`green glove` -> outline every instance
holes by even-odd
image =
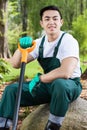
[[[28,36],[24,37],[23,37],[19,39],[20,45],[21,47],[25,49],[32,46],[32,40],[33,42],[32,37]]]
[[[38,73],[31,81],[29,84],[29,91],[33,97],[34,95],[35,97],[35,91],[39,88],[40,82],[40,75],[42,74]]]

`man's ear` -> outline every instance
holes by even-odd
[[[43,24],[42,20],[40,20],[40,24],[43,29]]]
[[[61,19],[61,27],[63,25],[64,21],[65,20]]]

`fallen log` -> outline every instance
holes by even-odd
[[[62,126],[60,130],[87,130],[87,100],[83,99],[79,97],[79,98],[72,103],[70,104],[68,112],[66,114],[65,119]],[[41,105],[34,111],[30,114],[23,120],[22,125],[20,129],[21,130],[44,130],[45,125],[48,119],[49,113],[49,105],[47,104],[43,105]]]

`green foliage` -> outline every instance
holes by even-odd
[[[17,4],[18,6],[18,1],[16,0],[14,1],[9,1],[8,4],[8,9],[7,7],[8,13],[8,26],[7,35],[6,33],[9,45],[9,48],[12,54],[13,54],[17,47],[19,36],[19,35],[21,31],[20,16],[20,11],[19,13],[18,8]]]
[[[34,61],[26,65],[24,77],[26,78],[24,79],[29,79],[33,78],[36,74],[36,73],[41,72],[42,73],[43,72],[37,61]],[[3,82],[14,81],[18,81],[20,74],[20,69],[17,69],[13,68],[9,63],[8,65],[8,69],[9,67],[11,71],[10,71],[8,76],[8,73],[6,73],[2,75],[3,77]]]
[[[7,34],[9,46],[12,53],[13,54],[17,47],[18,42],[19,38],[24,32],[22,32],[22,18],[21,5],[23,5],[25,1],[26,5],[28,18],[27,19],[27,34],[33,37],[33,39],[34,39],[40,36],[42,31],[42,29],[39,24],[40,19],[39,14],[40,9],[45,6],[48,5],[54,5],[58,6],[62,13],[63,14],[64,24],[62,28],[62,29],[67,31],[68,30],[72,31],[73,30],[73,34],[79,42],[80,46],[80,49],[81,55],[85,55],[87,51],[87,44],[86,46],[87,40],[86,36],[87,26],[87,11],[85,11],[83,15],[79,15],[82,13],[81,10],[83,11],[87,8],[86,5],[86,0],[80,1],[82,0],[60,0],[62,1],[54,0],[35,0],[37,1],[33,0],[9,0],[8,5],[8,30]],[[81,8],[81,4],[83,4],[83,10]],[[72,28],[73,26],[73,29]]]
[[[72,24],[73,20],[77,18],[81,11],[80,10],[81,0],[70,0],[72,1],[68,0],[60,0],[62,1],[54,0],[35,0],[37,1],[33,0],[32,1],[30,0],[9,0],[9,4],[8,9],[9,15],[8,19],[9,21],[9,25],[8,23],[9,27],[8,40],[11,47],[10,49],[13,50],[13,48],[11,44],[17,44],[19,37],[20,36],[25,32],[22,32],[22,22],[24,21],[21,21],[23,16],[22,16],[23,14],[21,10],[21,5],[22,7],[24,3],[26,4],[27,12],[26,16],[27,15],[28,15],[27,22],[27,34],[32,36],[34,39],[41,35],[42,31],[42,29],[39,24],[40,19],[39,14],[40,9],[45,6],[48,5],[54,5],[58,6],[61,11],[63,15],[64,21],[63,29],[66,30],[71,30],[72,28]],[[83,8],[85,11],[86,2],[87,1],[83,0],[82,3],[84,8]]]
[[[20,23],[20,17],[21,19],[20,13],[18,7],[18,1],[16,0],[12,2],[8,2],[8,14],[10,17],[10,19],[8,19],[9,23],[9,25],[13,26],[11,25],[14,23],[18,23],[16,24]]]
[[[74,38],[75,36],[78,41],[80,46],[80,51],[81,55],[86,55],[87,53],[87,10],[85,11],[84,11],[83,15],[80,15],[77,19],[77,20],[73,22],[73,30],[72,28],[73,32]]]
[[[19,43],[18,39],[19,41],[19,35],[21,30],[19,25],[19,28],[17,25],[16,28],[14,23],[14,26],[12,30],[10,28],[8,31],[8,38],[9,44],[9,48],[12,54],[13,54],[15,50],[16,50],[18,46],[18,41]]]
[[[0,60],[0,73],[5,73],[3,74],[8,73],[10,72],[10,70],[8,67],[8,64],[5,60],[1,59]]]
[[[62,13],[64,21],[63,29],[66,30],[71,30],[72,28],[72,24],[73,20],[75,20],[81,13],[81,4],[83,4],[83,9],[84,11],[86,7],[87,8],[86,6],[85,8],[86,4],[86,1],[84,0],[83,1],[79,0],[60,0],[62,1],[58,0],[43,0],[45,1],[41,0],[31,0],[33,1],[28,0],[29,5],[28,9],[29,7],[29,15],[28,13],[29,18],[32,23],[32,28],[30,25],[30,29],[31,27],[34,31],[33,30],[33,35],[35,38],[39,36],[41,33],[42,29],[39,24],[40,17],[39,16],[39,12],[42,7],[49,5],[54,5],[58,6]]]
[[[4,79],[3,78],[3,77],[0,73],[0,80]]]
[[[3,74],[9,74],[11,70],[9,69],[8,64],[5,60],[1,59],[0,60],[0,84],[2,82],[3,78]]]

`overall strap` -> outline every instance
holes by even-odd
[[[45,35],[42,39],[41,43],[39,47],[39,57],[42,58],[43,58],[43,46],[45,39]],[[56,57],[59,47],[59,46],[61,42],[62,38],[66,32],[64,32],[58,42],[57,46],[55,47],[53,57]]]
[[[42,58],[43,58],[43,46],[45,38],[45,35],[42,39],[41,43],[39,47],[39,57]]]
[[[57,55],[60,44],[63,37],[66,32],[64,32],[60,38],[56,47],[55,47],[53,56],[56,57],[56,55]]]

